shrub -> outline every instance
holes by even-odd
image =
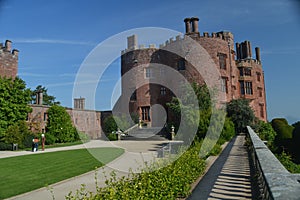
[[[291,156],[287,154],[283,151],[281,154],[277,155],[276,155],[279,161],[283,164],[286,169],[292,173],[300,173],[300,165],[296,164],[297,163],[292,162]]]
[[[117,134],[113,133],[109,133],[111,134],[107,134],[109,135],[107,136],[110,141],[114,141],[118,140],[118,138]]]
[[[163,168],[153,171],[146,170],[138,174],[132,174],[128,177],[124,177],[118,180],[114,171],[111,175],[111,178],[106,180],[106,187],[102,188],[97,187],[97,194],[93,196],[92,194],[84,191],[84,188],[78,191],[74,196],[70,193],[67,197],[68,200],[75,199],[168,199],[166,200],[186,197],[189,195],[191,187],[190,184],[194,182],[205,170],[205,161],[199,158],[199,152],[201,145],[198,141],[197,143],[179,157],[175,162]]]

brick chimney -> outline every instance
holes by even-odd
[[[185,18],[184,20],[186,29],[186,33],[191,33],[192,32],[191,23],[191,19],[189,18]]]
[[[198,24],[199,18],[195,17],[193,17],[191,18],[192,28],[192,32],[196,32],[195,33],[199,32],[198,28]]]
[[[85,98],[79,97],[81,98],[74,98],[74,109],[79,109],[84,110],[85,108]]]
[[[39,105],[43,105],[43,91],[38,91],[36,94],[36,104]]]

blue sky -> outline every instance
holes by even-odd
[[[187,17],[198,16],[200,20],[199,25],[200,32],[216,32],[224,30],[230,31],[234,34],[235,42],[241,42],[245,40],[250,40],[253,48],[258,45],[261,49],[261,54],[265,77],[267,96],[268,118],[283,117],[287,118],[291,123],[300,120],[299,92],[300,80],[300,68],[299,64],[300,52],[300,4],[295,0],[254,0],[250,1],[232,0],[224,1],[220,0],[210,1],[195,0],[187,1],[168,0],[136,1],[131,0],[125,1],[112,1],[84,0],[64,1],[54,0],[50,1],[30,0],[0,0],[0,42],[10,39],[13,43],[13,48],[20,50],[19,59],[19,76],[26,81],[28,87],[33,88],[40,84],[48,88],[48,93],[54,95],[64,106],[72,107],[72,90],[76,74],[81,64],[87,56],[99,43],[116,34],[133,28],[150,27],[161,27],[184,32],[183,18]],[[96,110],[111,110],[111,92],[120,76],[120,63],[117,59],[105,73],[99,84],[96,96]],[[143,41],[148,45],[148,41]]]

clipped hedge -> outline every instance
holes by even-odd
[[[163,168],[149,172],[149,170],[146,170],[138,174],[132,174],[128,177],[124,177],[118,180],[113,172],[110,179],[106,180],[106,187],[102,188],[97,187],[97,194],[94,195],[88,192],[83,192],[84,188],[78,191],[75,195],[70,194],[65,198],[70,200],[79,199],[88,199],[92,200],[99,199],[167,199],[167,200],[187,197],[190,193],[191,185],[200,175],[204,173],[205,167],[205,161],[199,157],[199,151],[201,146],[200,142],[196,142],[191,148],[184,153],[173,163]]]

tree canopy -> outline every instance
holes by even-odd
[[[31,93],[31,97],[33,102],[36,103],[36,95],[38,92],[42,92],[43,94],[43,103],[41,104],[50,106],[55,105],[60,105],[60,102],[59,101],[55,101],[56,99],[56,97],[48,94],[48,89],[41,85],[38,85],[35,90],[32,90]]]
[[[58,142],[56,143],[72,142],[80,139],[79,138],[79,137],[75,127],[73,126],[70,115],[67,112],[64,107],[57,105],[53,105],[48,109],[48,113],[47,130],[47,134],[46,139],[47,143],[51,143]]]
[[[13,125],[19,121],[26,120],[27,114],[32,111],[28,104],[31,100],[31,93],[30,89],[27,89],[24,81],[17,77],[14,80],[6,78],[0,78],[0,139],[9,126]]]
[[[230,117],[233,122],[235,126],[236,132],[241,132],[245,131],[246,126],[252,126],[256,118],[252,109],[249,104],[250,103],[248,99],[233,99],[227,106],[227,111],[228,117]]]

